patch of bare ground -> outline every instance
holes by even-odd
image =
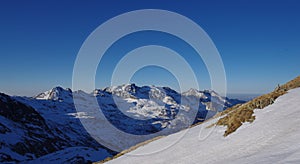
[[[215,117],[217,117],[224,116],[218,120],[216,124],[212,124],[211,126],[216,125],[223,126],[227,126],[227,130],[225,131],[224,136],[227,136],[232,133],[236,131],[243,123],[248,122],[252,123],[255,119],[254,113],[254,109],[262,109],[269,105],[273,104],[276,99],[281,96],[285,94],[289,90],[300,87],[300,76],[298,76],[298,77],[283,85],[279,86],[272,92],[258,97],[254,99],[253,100],[243,104],[239,104],[228,109],[220,113]]]

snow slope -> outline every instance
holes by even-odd
[[[152,142],[114,160],[107,162],[110,163],[184,163],[269,163],[300,163],[300,144],[299,140],[300,136],[300,87],[289,91],[288,93],[278,98],[275,103],[261,110],[259,109],[255,110],[256,120],[252,123],[246,123],[235,132],[226,137],[223,137],[225,127],[216,127],[206,128],[217,121],[216,118],[186,131],[182,131]],[[159,152],[168,143],[178,139],[178,137],[184,135],[176,144]]]

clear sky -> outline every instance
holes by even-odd
[[[71,88],[73,67],[76,56],[82,44],[92,31],[104,22],[113,17],[126,12],[139,9],[163,9],[173,11],[183,15],[198,23],[208,34],[214,42],[219,51],[224,63],[228,85],[228,93],[265,93],[270,91],[278,84],[284,83],[300,74],[300,2],[296,0],[244,0],[234,1],[214,0],[206,1],[196,0],[192,1],[156,0],[135,0],[101,1],[97,0],[81,1],[29,1],[4,0],[0,2],[0,52],[1,58],[0,63],[1,67],[0,74],[0,91],[12,95],[24,95],[31,96],[58,85]],[[123,53],[131,49],[144,44],[155,43],[160,44],[164,43],[183,52],[179,53],[189,61],[197,74],[199,81],[204,81],[200,87],[204,89],[209,87],[209,81],[206,69],[201,60],[187,57],[194,52],[188,46],[172,37],[165,34],[145,31],[133,34],[121,39],[111,49],[106,55],[102,62],[105,71],[99,69],[96,78],[96,84],[98,88],[108,86],[107,75],[112,72],[113,64],[121,58]],[[176,88],[178,85],[172,75],[167,71],[157,67],[146,67],[135,74],[131,81],[141,85],[149,84],[164,85]],[[158,42],[163,38],[165,42]],[[189,89],[188,85],[183,89]]]

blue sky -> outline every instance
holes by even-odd
[[[156,0],[146,1],[135,0],[127,1],[100,1],[96,0],[86,1],[8,1],[1,1],[0,8],[0,50],[1,58],[0,63],[1,67],[0,74],[0,91],[12,95],[24,95],[31,96],[43,91],[48,90],[55,86],[72,87],[72,72],[75,59],[82,44],[92,31],[104,22],[113,17],[132,10],[153,8],[174,11],[187,17],[199,24],[209,35],[218,49],[223,60],[227,77],[228,93],[266,93],[272,90],[278,83],[282,84],[300,74],[300,9],[300,2],[293,0],[280,1],[276,0],[264,1],[255,0],[221,1],[173,1],[169,0],[161,1]],[[180,51],[182,56],[189,60],[197,75],[202,89],[210,87],[206,69],[201,60],[188,57],[192,52],[188,46],[172,37],[159,33],[144,32],[133,34],[120,40],[106,55],[103,66],[104,70],[99,67],[96,78],[97,87],[101,88],[108,85],[107,79],[113,65],[121,56],[125,52],[140,45],[155,42],[162,44],[161,39],[167,40],[166,44]],[[176,88],[178,85],[174,78],[168,71],[155,67],[148,67],[137,72],[131,80],[140,85],[148,84],[165,85]]]

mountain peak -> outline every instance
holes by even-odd
[[[189,89],[188,91],[181,93],[185,96],[191,96],[200,97],[198,98],[205,96],[204,93],[204,92],[198,90],[193,88]]]
[[[35,99],[44,100],[64,100],[64,99],[72,97],[72,90],[69,88],[67,88],[65,89],[59,86],[58,86],[56,87],[55,87],[48,91],[41,93],[34,97]]]
[[[8,102],[7,101],[9,98],[9,96],[5,94],[0,92],[0,100],[4,102]]]

